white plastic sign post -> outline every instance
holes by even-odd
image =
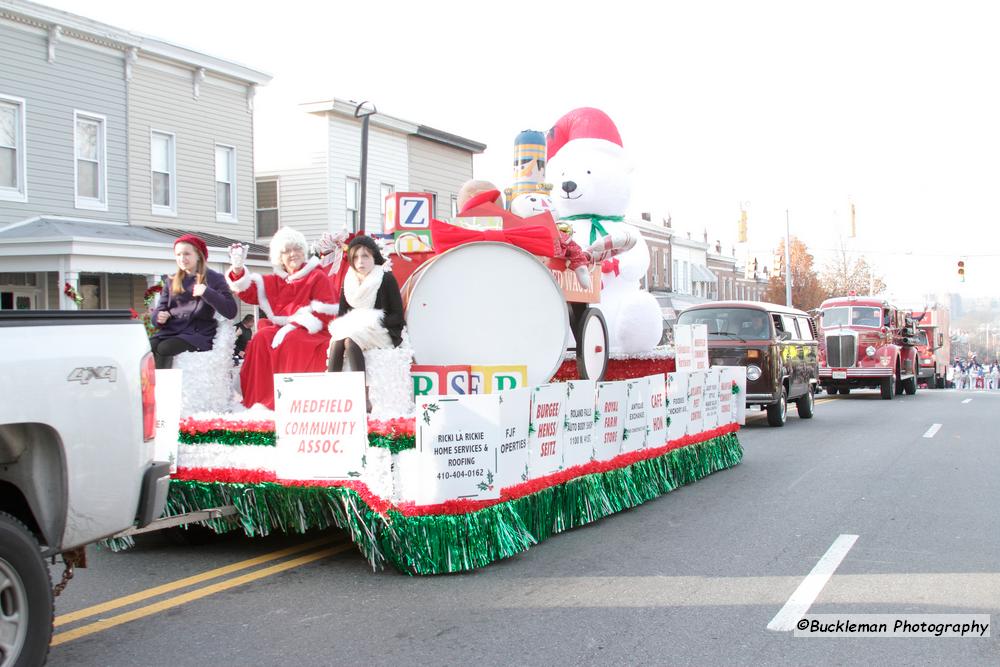
[[[500,396],[480,395],[438,397],[434,400],[418,404],[416,418],[416,445],[418,465],[421,477],[416,484],[411,475],[407,482],[407,492],[417,504],[435,504],[453,499],[495,499],[500,497],[500,485],[496,482],[497,446],[501,440],[500,427]]]
[[[705,371],[697,371],[689,374],[688,381],[688,418],[687,435],[698,435],[703,429],[703,402],[704,398],[703,394],[705,378]]]
[[[155,371],[155,383],[156,425],[154,445],[154,461],[170,461],[170,473],[177,473],[178,441],[179,424],[181,405],[181,384],[183,371],[178,369],[160,369]]]
[[[531,389],[521,388],[497,394],[499,403],[499,424],[501,431],[497,456],[496,485],[501,489],[527,481],[529,454],[529,419],[531,404]]]
[[[675,367],[677,372],[690,372],[694,370],[694,355],[693,351],[694,339],[694,335],[692,325],[676,325],[673,330],[675,357]]]
[[[661,447],[667,443],[667,409],[666,382],[664,374],[655,374],[644,378],[646,385],[645,397],[646,403],[647,436],[646,443],[647,448]]]
[[[564,410],[566,399],[566,388],[560,383],[535,386],[531,391],[531,432],[529,438],[529,479],[534,479],[555,473],[562,469],[563,463]]]
[[[592,459],[596,429],[595,418],[596,382],[592,380],[574,380],[565,383],[567,393],[564,424],[565,429],[564,442],[563,465],[567,468],[588,463]]]
[[[692,342],[693,370],[698,371],[703,371],[707,370],[709,366],[708,355],[708,329],[706,324],[696,324],[692,326]]]
[[[300,480],[347,480],[360,478],[363,473],[365,455],[368,445],[363,372],[275,374],[275,420],[277,440],[276,474],[279,479]]]
[[[646,392],[648,383],[644,377],[626,381],[627,395],[622,448],[622,452],[629,452],[643,449],[646,445],[646,431],[647,427],[646,410]]]
[[[688,391],[689,372],[675,372],[667,374],[668,418],[668,441],[676,440],[687,434],[689,414]]]
[[[720,392],[719,394],[720,376],[718,369],[712,368],[705,372],[705,381],[703,387],[703,419],[702,430],[705,431],[715,429],[719,424]]]
[[[597,383],[597,397],[598,423],[594,448],[594,460],[604,461],[609,460],[621,453],[627,398],[627,382],[623,381]]]

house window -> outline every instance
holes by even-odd
[[[106,119],[102,116],[75,111],[75,169],[76,173],[75,204],[76,208],[96,210],[107,210],[106,173]]]
[[[451,207],[451,215],[453,219],[458,216],[459,209],[458,204],[458,199],[457,195],[451,195],[450,199]]]
[[[0,201],[26,201],[25,111],[25,101],[19,98],[0,97]]]
[[[359,219],[360,191],[360,180],[352,177],[347,177],[345,194],[346,202],[346,219],[347,229],[352,232],[360,230]]]
[[[176,215],[176,189],[175,136],[170,133],[152,131],[150,149],[152,208],[152,214],[165,215]]]
[[[389,197],[394,194],[394,185],[382,183],[380,187],[380,201],[381,221],[379,225],[381,233],[385,232],[386,200]]]
[[[236,196],[236,168],[235,147],[216,145],[215,151],[216,208],[218,221],[233,222],[237,221]]]
[[[257,237],[272,237],[279,227],[279,189],[278,180],[256,181],[256,198],[257,202],[256,215]]]

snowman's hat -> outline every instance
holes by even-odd
[[[571,141],[579,139],[588,139],[605,141],[612,146],[617,146],[616,150],[621,150],[623,146],[617,127],[608,115],[599,109],[585,107],[572,110],[559,119],[553,127],[547,132],[547,156],[550,161],[564,145]]]

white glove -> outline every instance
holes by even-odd
[[[590,273],[590,266],[579,266],[574,270],[578,280],[582,288],[587,291],[591,291],[592,283]]]
[[[296,326],[292,324],[286,324],[281,327],[275,335],[272,341],[272,348],[277,349],[288,334],[296,328]]]
[[[230,246],[229,251],[232,272],[238,272],[242,270],[244,266],[248,251],[248,247],[239,243],[235,243]]]

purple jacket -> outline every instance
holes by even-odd
[[[214,316],[216,312],[230,319],[236,316],[239,309],[223,275],[208,268],[206,275],[207,289],[201,298],[192,298],[191,289],[195,279],[192,275],[183,280],[185,291],[179,295],[171,295],[171,281],[167,279],[158,303],[152,312],[154,325],[159,312],[166,311],[172,316],[162,325],[157,325],[157,331],[152,338],[160,338],[176,336],[193,345],[199,351],[211,350],[217,327]]]

